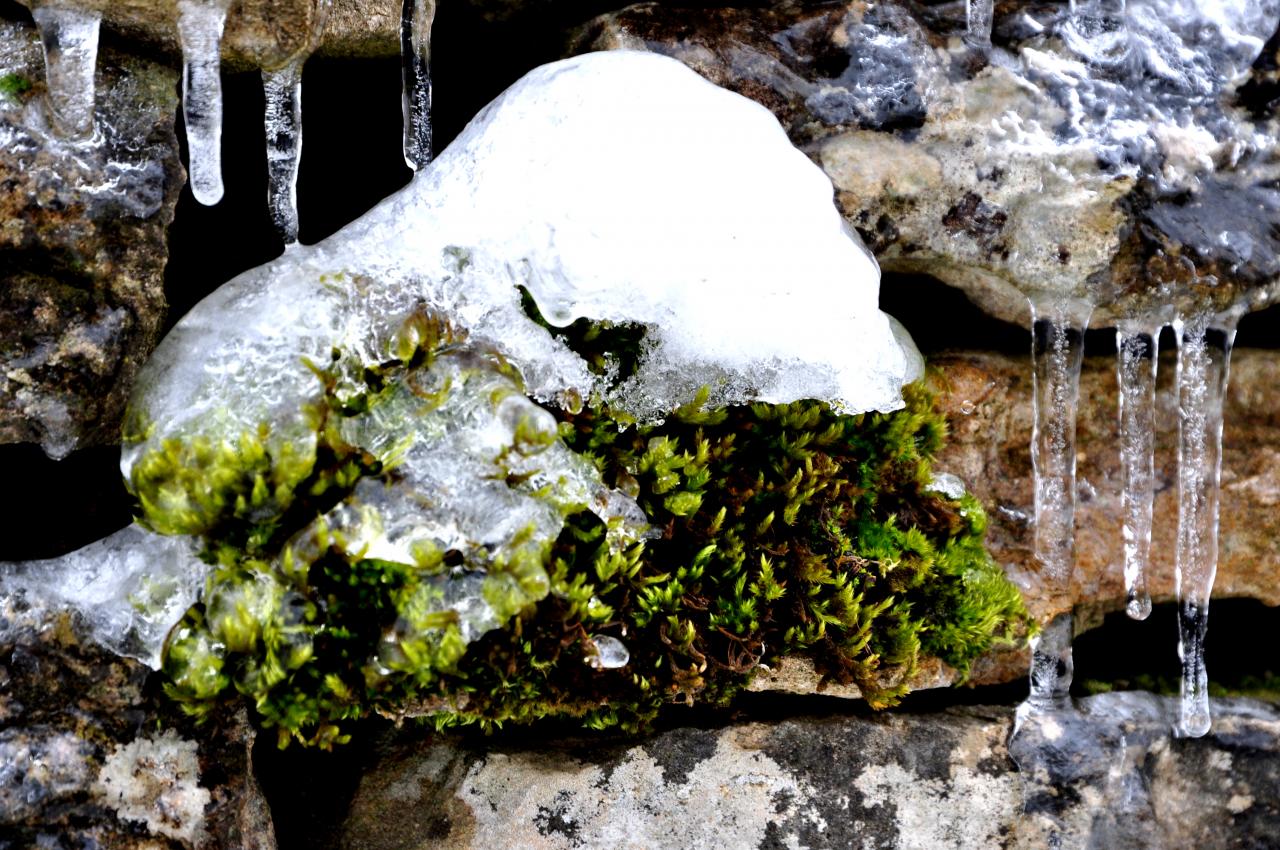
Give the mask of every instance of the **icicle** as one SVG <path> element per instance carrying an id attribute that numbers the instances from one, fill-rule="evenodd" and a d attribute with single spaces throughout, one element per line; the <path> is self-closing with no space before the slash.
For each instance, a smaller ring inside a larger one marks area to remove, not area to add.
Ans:
<path id="1" fill-rule="evenodd" d="M 100 12 L 67 5 L 52 5 L 40 4 L 33 7 L 32 14 L 40 33 L 45 59 L 50 125 L 55 133 L 63 137 L 80 138 L 90 136 L 93 131 L 95 95 L 94 79 L 99 38 Z"/>
<path id="2" fill-rule="evenodd" d="M 1204 651 L 1209 601 L 1217 567 L 1219 483 L 1220 479 L 1223 405 L 1229 373 L 1230 352 L 1234 341 L 1236 316 L 1218 317 L 1202 315 L 1175 320 L 1174 327 L 1178 338 L 1177 387 L 1179 406 L 1179 507 L 1176 555 L 1176 582 L 1179 604 L 1179 652 L 1182 668 L 1181 701 L 1177 734 L 1196 738 L 1208 732 L 1210 721 Z"/>
<path id="3" fill-rule="evenodd" d="M 991 37 L 994 14 L 994 0 L 967 0 L 967 14 L 966 21 L 967 29 L 965 39 L 970 45 L 980 49 L 989 49 L 991 45 Z"/>
<path id="4" fill-rule="evenodd" d="M 432 25 L 436 9 L 435 0 L 403 0 L 401 23 L 401 42 L 403 87 L 402 104 L 404 120 L 403 149 L 406 162 L 415 172 L 429 163 L 433 156 L 431 114 L 432 108 L 432 90 L 430 70 L 430 42 Z"/>
<path id="5" fill-rule="evenodd" d="M 1159 326 L 1138 321 L 1122 323 L 1117 327 L 1117 375 L 1119 390 L 1119 433 L 1122 487 L 1124 572 L 1128 616 L 1143 621 L 1151 612 L 1151 603 L 1146 583 L 1149 569 L 1154 499 L 1154 418 Z"/>
<path id="6" fill-rule="evenodd" d="M 312 52 L 319 46 L 332 0 L 315 0 L 310 32 L 307 44 L 282 67 L 262 70 L 265 106 L 265 129 L 268 177 L 268 204 L 272 220 L 286 247 L 297 244 L 299 228 L 296 191 L 302 147 L 301 86 L 304 65 Z"/>
<path id="7" fill-rule="evenodd" d="M 1064 297 L 1032 298 L 1033 340 L 1032 344 L 1034 424 L 1032 448 L 1035 500 L 1035 553 L 1041 569 L 1041 577 L 1053 596 L 1070 599 L 1074 554 L 1074 519 L 1076 480 L 1075 426 L 1084 334 L 1092 307 Z M 1033 642 L 1030 703 L 1034 706 L 1049 706 L 1066 700 L 1072 677 L 1071 644 L 1074 618 L 1069 613 L 1048 624 Z"/>
<path id="8" fill-rule="evenodd" d="M 183 54 L 183 110 L 189 154 L 189 172 L 191 189 L 196 200 L 205 205 L 217 204 L 224 192 L 221 169 L 222 94 L 220 74 L 220 44 L 230 0 L 178 0 L 178 32 Z"/>
<path id="9" fill-rule="evenodd" d="M 286 247 L 297 242 L 299 229 L 296 190 L 302 143 L 301 108 L 301 75 L 305 57 L 301 57 L 282 68 L 263 72 L 268 181 L 268 201 L 271 218 Z"/>

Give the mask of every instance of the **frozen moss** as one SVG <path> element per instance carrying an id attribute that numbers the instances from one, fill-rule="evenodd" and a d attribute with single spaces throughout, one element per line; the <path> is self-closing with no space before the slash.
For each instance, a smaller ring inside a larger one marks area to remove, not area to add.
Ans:
<path id="1" fill-rule="evenodd" d="M 169 637 L 165 655 L 169 693 L 196 715 L 238 690 L 279 737 L 327 747 L 346 738 L 346 722 L 370 714 L 432 716 L 436 725 L 493 725 L 567 715 L 592 728 L 641 729 L 668 703 L 724 702 L 744 687 L 758 667 L 786 654 L 807 653 L 830 679 L 857 683 L 874 706 L 892 705 L 901 691 L 882 687 L 886 669 L 908 672 L 927 654 L 962 669 L 997 642 L 1018 640 L 1028 625 L 1019 595 L 981 545 L 986 518 L 972 497 L 949 498 L 931 485 L 930 460 L 943 441 L 945 422 L 922 385 L 907 387 L 905 409 L 891 414 L 839 415 L 819 401 L 706 409 L 703 397 L 655 425 L 639 426 L 592 398 L 574 412 L 551 412 L 530 402 L 500 356 L 472 347 L 428 315 L 406 321 L 383 362 L 357 370 L 339 354 L 316 373 L 319 389 L 298 448 L 274 451 L 266 430 L 214 444 L 205 438 L 167 440 L 134 463 L 132 481 L 146 521 L 156 530 L 203 535 L 206 558 L 217 565 L 204 594 Z M 636 329 L 572 328 L 569 342 L 602 373 L 624 378 Z M 337 393 L 337 376 L 361 373 L 362 391 Z"/>

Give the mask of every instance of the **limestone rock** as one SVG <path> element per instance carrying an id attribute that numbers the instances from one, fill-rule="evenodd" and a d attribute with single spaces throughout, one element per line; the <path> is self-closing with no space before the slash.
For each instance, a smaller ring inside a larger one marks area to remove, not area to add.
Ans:
<path id="1" fill-rule="evenodd" d="M 99 144 L 80 144 L 56 139 L 49 133 L 43 111 L 44 71 L 39 40 L 32 26 L 0 20 L 0 75 L 6 83 L 0 94 L 0 344 L 0 442 L 37 442 L 58 457 L 81 445 L 117 441 L 120 418 L 137 368 L 152 350 L 164 316 L 163 271 L 167 258 L 167 233 L 183 178 L 174 128 L 177 77 L 171 69 L 109 50 L 100 51 L 98 94 Z"/>
<path id="2" fill-rule="evenodd" d="M 676 728 L 633 746 L 599 744 L 536 746 L 498 743 L 481 750 L 446 739 L 394 746 L 362 778 L 343 831 L 342 846 L 364 850 L 513 847 L 666 850 L 670 848 L 862 847 L 893 848 L 1043 848 L 1057 831 L 1061 848 L 1218 848 L 1267 845 L 1280 827 L 1280 710 L 1239 699 L 1215 703 L 1215 729 L 1203 740 L 1172 740 L 1167 733 L 1172 701 L 1125 692 L 1084 700 L 1079 736 L 1041 753 L 1071 757 L 1045 767 L 1027 799 L 1032 808 L 1024 815 L 1024 788 L 1006 749 L 1014 712 L 1005 708 L 966 708 L 937 713 L 794 719 L 776 723 L 745 723 L 718 729 Z M 1065 792 L 1048 802 L 1041 795 L 1053 782 Z M 1033 740 L 1017 738 L 1024 759 Z"/>
<path id="3" fill-rule="evenodd" d="M 1038 291 L 1084 298 L 1101 305 L 1094 324 L 1157 308 L 1222 308 L 1243 300 L 1256 308 L 1280 296 L 1280 200 L 1273 189 L 1277 170 L 1275 83 L 1279 6 L 1274 2 L 1216 4 L 1222 18 L 1213 23 L 1179 0 L 1134 0 L 1121 19 L 1071 14 L 1066 4 L 997 4 L 993 49 L 974 49 L 964 41 L 965 5 L 886 2 L 792 3 L 761 7 L 676 9 L 649 2 L 598 18 L 578 35 L 574 49 L 641 48 L 677 57 L 716 83 L 752 97 L 774 111 L 797 144 L 823 165 L 836 187 L 837 202 L 888 271 L 927 273 L 960 288 L 990 313 L 1008 321 L 1027 323 L 1026 293 Z"/>
<path id="4" fill-rule="evenodd" d="M 154 848 L 276 850 L 271 817 L 252 772 L 250 754 L 254 736 L 242 713 L 199 728 L 176 714 L 173 706 L 148 683 L 149 670 L 142 664 L 115 656 L 92 643 L 78 617 L 41 609 L 19 594 L 0 597 L 0 847 L 103 848 L 138 850 Z"/>
<path id="5" fill-rule="evenodd" d="M 931 361 L 952 434 L 935 467 L 960 476 L 989 513 L 988 546 L 1023 591 L 1030 611 L 1041 620 L 1064 610 L 1066 600 L 1045 597 L 1033 556 L 1033 497 L 1030 462 L 1031 378 L 1024 360 L 1001 355 L 967 353 L 936 356 Z M 1280 590 L 1274 579 L 1280 563 L 1276 542 L 1280 535 L 1280 401 L 1280 362 L 1271 351 L 1241 349 L 1234 352 L 1224 420 L 1220 550 L 1214 597 L 1251 597 L 1270 605 L 1280 604 Z M 1123 608 L 1125 596 L 1122 573 L 1120 490 L 1114 360 L 1087 357 L 1081 380 L 1081 415 L 1077 424 L 1078 478 L 1074 596 L 1078 604 L 1106 610 Z M 1161 364 L 1156 417 L 1156 494 L 1149 588 L 1156 602 L 1174 599 L 1174 557 L 1177 520 L 1176 400 L 1171 392 L 1175 366 L 1168 356 Z"/>

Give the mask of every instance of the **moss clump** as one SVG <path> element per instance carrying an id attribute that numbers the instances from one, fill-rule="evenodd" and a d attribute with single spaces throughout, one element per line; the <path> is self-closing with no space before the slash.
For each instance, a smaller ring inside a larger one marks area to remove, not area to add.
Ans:
<path id="1" fill-rule="evenodd" d="M 407 397 L 424 412 L 440 409 L 460 375 L 504 373 L 500 357 L 473 354 L 459 367 L 459 340 L 420 316 L 397 339 L 386 362 L 363 370 L 364 391 L 337 393 L 335 375 L 352 375 L 351 363 L 319 370 L 324 399 L 310 413 L 307 449 L 272 453 L 269 430 L 213 447 L 197 440 L 162 442 L 136 465 L 134 482 L 146 519 L 156 530 L 202 534 L 215 569 L 204 598 L 171 633 L 165 653 L 169 693 L 196 715 L 233 690 L 244 694 L 281 738 L 327 747 L 345 739 L 345 722 L 375 712 L 390 716 L 426 714 L 440 727 L 573 717 L 589 728 L 643 729 L 667 703 L 725 702 L 745 686 L 756 669 L 785 655 L 806 654 L 830 680 L 857 683 L 874 707 L 893 705 L 922 656 L 938 656 L 961 671 L 996 643 L 1017 641 L 1031 628 L 1019 595 L 982 546 L 986 517 L 971 496 L 953 501 L 930 489 L 930 463 L 945 437 L 945 421 L 924 386 L 907 387 L 905 409 L 891 414 L 841 415 L 818 401 L 709 410 L 696 401 L 657 425 L 639 426 L 597 404 L 558 415 L 561 441 L 593 464 L 604 483 L 636 499 L 654 531 L 651 538 L 625 546 L 597 515 L 543 486 L 532 494 L 555 505 L 564 521 L 558 537 L 522 530 L 486 562 L 425 546 L 398 560 L 371 557 L 368 542 L 333 531 L 324 517 L 362 482 L 398 483 L 394 449 L 379 453 L 353 438 L 371 423 L 395 422 Z M 603 636 L 621 640 L 631 652 L 625 667 L 600 670 L 595 640 Z M 470 628 L 456 601 L 483 598 L 493 622 Z M 540 431 L 524 422 L 514 425 L 514 444 L 547 450 Z M 606 349 L 611 335 L 583 327 L 581 344 Z M 438 359 L 460 368 L 444 381 L 430 378 Z M 530 488 L 526 473 L 510 473 L 508 486 Z M 631 328 L 623 328 L 628 350 L 639 350 Z M 595 366 L 614 372 L 602 354 Z"/>
<path id="2" fill-rule="evenodd" d="M 16 73 L 0 74 L 0 94 L 15 99 L 20 98 L 33 89 L 33 83 L 26 76 Z"/>

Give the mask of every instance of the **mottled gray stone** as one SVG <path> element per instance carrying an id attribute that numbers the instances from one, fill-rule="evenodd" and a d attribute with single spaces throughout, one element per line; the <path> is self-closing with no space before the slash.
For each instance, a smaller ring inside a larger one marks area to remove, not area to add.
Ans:
<path id="1" fill-rule="evenodd" d="M 153 349 L 164 315 L 163 273 L 168 254 L 167 231 L 184 177 L 174 130 L 177 76 L 172 69 L 107 49 L 101 51 L 98 72 L 97 137 L 92 143 L 76 143 L 53 137 L 45 115 L 43 58 L 34 26 L 0 20 L 0 75 L 11 81 L 12 94 L 0 93 L 0 442 L 38 442 L 54 457 L 86 445 L 117 442 L 120 419 L 137 369 Z"/>
<path id="2" fill-rule="evenodd" d="M 344 828 L 342 846 L 364 850 L 426 850 L 430 848 L 590 848 L 664 850 L 668 848 L 943 848 L 1205 848 L 1268 846 L 1280 825 L 1280 712 L 1268 705 L 1240 700 L 1215 702 L 1215 727 L 1204 740 L 1173 740 L 1168 733 L 1173 701 L 1138 693 L 1105 695 L 1084 700 L 1081 712 L 1054 720 L 1073 738 L 1020 734 L 1013 745 L 1029 771 L 1019 774 L 1005 746 L 1014 720 L 1012 708 L 959 708 L 937 713 L 813 718 L 738 724 L 719 729 L 678 728 L 632 745 L 571 744 L 537 747 L 498 743 L 481 750 L 449 739 L 395 745 L 362 778 Z M 1034 778 L 1024 795 L 1024 776 Z"/>

